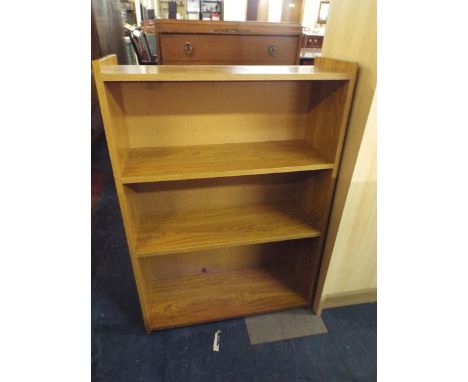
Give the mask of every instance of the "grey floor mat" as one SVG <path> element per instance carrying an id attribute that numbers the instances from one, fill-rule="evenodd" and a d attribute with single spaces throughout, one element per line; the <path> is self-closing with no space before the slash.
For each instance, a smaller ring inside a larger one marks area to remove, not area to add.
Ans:
<path id="1" fill-rule="evenodd" d="M 250 341 L 252 345 L 312 335 L 318 334 L 327 333 L 328 331 L 323 321 L 320 317 L 313 315 L 310 310 L 303 308 L 298 308 L 273 313 L 249 317 L 245 318 L 246 325 Z"/>

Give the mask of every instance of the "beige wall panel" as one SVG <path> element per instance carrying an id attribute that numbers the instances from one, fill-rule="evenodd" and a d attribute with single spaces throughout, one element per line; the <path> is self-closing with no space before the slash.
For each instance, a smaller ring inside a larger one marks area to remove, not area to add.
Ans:
<path id="1" fill-rule="evenodd" d="M 376 86 L 377 75 L 376 44 L 376 0 L 333 0 L 331 6 L 321 56 L 337 59 L 359 62 L 359 72 L 342 160 L 342 164 L 338 177 L 334 200 L 319 278 L 314 303 L 314 311 L 320 312 L 322 303 L 326 298 L 326 294 L 345 293 L 375 285 L 376 273 L 375 258 L 375 174 L 372 170 L 372 162 L 375 158 L 375 149 L 362 143 Z M 358 155 L 362 156 L 362 162 L 355 171 Z M 361 154 L 359 149 L 366 150 Z M 372 253 L 374 258 L 370 260 Z"/>
<path id="2" fill-rule="evenodd" d="M 375 97 L 372 106 L 355 169 L 348 194 L 340 225 L 324 289 L 324 296 L 360 290 L 377 288 L 376 261 L 376 223 L 377 213 L 376 198 L 377 194 L 376 179 L 376 112 Z"/>

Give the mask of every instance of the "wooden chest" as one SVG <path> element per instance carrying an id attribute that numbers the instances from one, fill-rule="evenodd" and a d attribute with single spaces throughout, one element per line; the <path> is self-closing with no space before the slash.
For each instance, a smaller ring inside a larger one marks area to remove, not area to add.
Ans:
<path id="1" fill-rule="evenodd" d="M 189 64 L 210 64 L 233 65 L 245 64 L 250 65 L 298 65 L 302 38 L 302 28 L 299 24 L 283 23 L 203 21 L 155 20 L 154 28 L 158 50 L 158 64 L 176 64 L 180 65 Z"/>

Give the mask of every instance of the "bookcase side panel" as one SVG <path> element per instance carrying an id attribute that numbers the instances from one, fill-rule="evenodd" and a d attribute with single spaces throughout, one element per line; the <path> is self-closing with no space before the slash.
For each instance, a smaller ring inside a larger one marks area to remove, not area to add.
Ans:
<path id="1" fill-rule="evenodd" d="M 93 69 L 95 74 L 96 84 L 104 125 L 105 134 L 112 166 L 118 199 L 124 225 L 125 232 L 130 254 L 130 258 L 138 292 L 142 313 L 145 323 L 146 330 L 149 331 L 149 310 L 148 299 L 146 295 L 147 291 L 144 286 L 142 275 L 134 255 L 134 249 L 137 237 L 137 226 L 134 226 L 138 220 L 133 217 L 134 211 L 129 204 L 131 204 L 120 180 L 121 173 L 126 161 L 128 153 L 128 131 L 126 127 L 126 122 L 125 111 L 123 108 L 122 95 L 120 87 L 118 83 L 111 85 L 102 81 L 100 73 L 103 66 L 111 64 L 117 64 L 115 55 L 99 60 L 93 61 Z"/>
<path id="2" fill-rule="evenodd" d="M 316 81 L 311 83 L 310 90 L 311 94 L 310 99 L 308 121 L 306 132 L 306 138 L 307 142 L 329 160 L 335 162 L 337 152 L 341 136 L 340 135 L 343 127 L 342 122 L 347 91 L 348 81 Z"/>
<path id="3" fill-rule="evenodd" d="M 314 209 L 319 208 L 322 221 L 318 223 L 320 227 L 322 234 L 315 247 L 310 251 L 309 260 L 313 262 L 318 270 L 311 282 L 309 301 L 314 311 L 317 312 L 318 299 L 322 292 L 326 274 L 330 260 L 329 256 L 324 257 L 323 250 L 327 235 L 328 225 L 334 197 L 337 176 L 340 166 L 341 156 L 345 139 L 354 90 L 358 72 L 358 64 L 349 62 L 320 57 L 316 61 L 316 65 L 319 69 L 346 72 L 351 76 L 351 80 L 335 81 L 323 81 L 311 86 L 311 90 L 309 118 L 306 134 L 307 141 L 317 150 L 334 163 L 334 167 L 330 178 L 324 181 L 319 188 L 313 187 L 305 199 L 306 209 L 310 208 Z M 307 208 L 307 199 L 314 198 L 318 194 L 320 201 L 316 206 L 311 202 Z"/>
<path id="4" fill-rule="evenodd" d="M 298 196 L 298 201 L 305 213 L 313 219 L 314 224 L 322 233 L 319 238 L 298 242 L 293 249 L 295 256 L 291 256 L 291 266 L 306 293 L 309 304 L 313 303 L 311 299 L 314 291 L 320 264 L 321 252 L 325 235 L 331 201 L 331 190 L 333 181 L 332 174 L 332 170 L 317 171 L 312 175 L 304 178 L 300 184 Z"/>
<path id="5" fill-rule="evenodd" d="M 119 179 L 127 158 L 129 145 L 128 136 L 128 132 L 125 121 L 125 111 L 123 110 L 121 90 L 118 83 L 112 84 L 103 82 L 101 76 L 100 71 L 102 63 L 98 61 L 94 61 L 93 66 L 96 84 L 106 139 L 109 151 L 114 177 L 117 181 Z"/>

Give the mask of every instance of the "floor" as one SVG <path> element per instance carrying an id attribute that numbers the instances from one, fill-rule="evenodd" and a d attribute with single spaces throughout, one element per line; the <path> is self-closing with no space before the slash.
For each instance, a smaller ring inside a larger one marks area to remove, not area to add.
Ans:
<path id="1" fill-rule="evenodd" d="M 376 323 L 377 307 L 375 303 L 323 310 L 322 318 L 329 333 L 251 345 L 244 318 L 162 331 L 147 335 L 143 325 L 120 213 L 105 141 L 101 139 L 93 149 L 92 168 L 92 380 L 96 382 L 130 382 L 241 381 L 245 382 L 302 381 L 376 381 Z M 213 352 L 213 338 L 216 330 L 222 330 L 219 352 Z"/>

